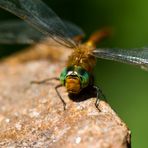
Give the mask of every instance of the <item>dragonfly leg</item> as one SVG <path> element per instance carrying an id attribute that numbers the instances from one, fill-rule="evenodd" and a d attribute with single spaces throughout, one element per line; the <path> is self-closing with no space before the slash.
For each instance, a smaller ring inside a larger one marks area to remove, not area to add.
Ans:
<path id="1" fill-rule="evenodd" d="M 65 111 L 66 109 L 66 103 L 61 96 L 58 90 L 58 88 L 63 86 L 64 85 L 60 84 L 56 86 L 55 89 L 60 99 L 63 104 L 63 107 Z"/>
<path id="2" fill-rule="evenodd" d="M 100 100 L 99 98 L 101 97 L 101 98 L 106 100 L 106 98 L 102 91 L 99 87 L 95 86 L 92 87 L 96 89 L 96 93 L 97 93 L 95 105 L 98 110 L 98 107 Z"/>
<path id="3" fill-rule="evenodd" d="M 58 80 L 60 79 L 56 77 L 52 77 L 54 78 L 49 78 L 39 81 L 31 81 L 31 84 L 43 84 L 53 79 Z M 58 96 L 60 99 L 62 101 L 64 110 L 66 110 L 66 104 L 62 97 L 61 96 L 58 90 L 59 87 L 62 87 L 62 84 L 60 84 L 55 87 L 56 92 L 58 95 Z"/>
<path id="4" fill-rule="evenodd" d="M 34 84 L 43 84 L 51 80 L 59 80 L 59 78 L 55 77 L 51 78 L 49 78 L 39 81 L 32 81 L 29 83 Z"/>

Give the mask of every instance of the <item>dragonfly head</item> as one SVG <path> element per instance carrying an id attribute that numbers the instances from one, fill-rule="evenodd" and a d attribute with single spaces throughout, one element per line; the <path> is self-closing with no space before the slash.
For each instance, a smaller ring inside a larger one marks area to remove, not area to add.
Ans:
<path id="1" fill-rule="evenodd" d="M 71 93 L 78 94 L 80 92 L 81 88 L 80 80 L 78 76 L 76 75 L 68 75 L 65 80 L 65 86 L 68 92 Z"/>
<path id="2" fill-rule="evenodd" d="M 81 90 L 89 85 L 90 77 L 90 75 L 86 70 L 79 66 L 72 66 L 64 68 L 62 72 L 61 71 L 60 79 L 61 83 L 65 86 L 68 92 L 69 93 L 78 94 Z"/>

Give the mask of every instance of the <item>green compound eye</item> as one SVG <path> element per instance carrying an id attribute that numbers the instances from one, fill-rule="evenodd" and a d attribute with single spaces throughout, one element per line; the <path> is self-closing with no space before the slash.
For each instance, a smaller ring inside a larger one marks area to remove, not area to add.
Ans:
<path id="1" fill-rule="evenodd" d="M 78 72 L 77 73 L 79 78 L 80 78 L 81 86 L 83 88 L 87 87 L 89 84 L 90 74 L 84 69 L 79 66 L 74 69 Z"/>
<path id="2" fill-rule="evenodd" d="M 65 85 L 65 81 L 67 77 L 68 76 L 70 75 L 72 77 L 77 76 L 79 78 L 81 85 L 81 89 L 82 89 L 88 86 L 89 84 L 90 76 L 89 72 L 86 71 L 86 70 L 79 66 L 71 66 L 69 67 L 65 67 L 61 73 L 60 78 L 60 82 L 61 80 L 62 85 Z"/>
<path id="3" fill-rule="evenodd" d="M 62 85 L 65 85 L 65 80 L 68 72 L 68 68 L 66 66 L 62 71 L 60 75 L 60 80 Z"/>

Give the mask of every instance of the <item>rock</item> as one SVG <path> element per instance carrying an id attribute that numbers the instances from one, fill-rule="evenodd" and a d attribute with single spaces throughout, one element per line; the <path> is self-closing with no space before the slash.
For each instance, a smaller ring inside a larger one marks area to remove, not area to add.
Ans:
<path id="1" fill-rule="evenodd" d="M 91 148 L 123 148 L 130 147 L 130 131 L 125 124 L 117 115 L 106 102 L 100 100 L 99 111 L 95 106 L 95 99 L 94 95 L 91 95 L 92 91 L 85 91 L 78 99 L 76 95 L 72 98 L 69 97 L 64 87 L 61 87 L 58 89 L 61 96 L 65 101 L 67 105 L 66 110 L 63 110 L 63 105 L 56 92 L 54 87 L 61 83 L 57 80 L 53 79 L 46 83 L 41 85 L 36 84 L 32 84 L 29 82 L 36 80 L 42 80 L 47 78 L 58 77 L 64 65 L 63 63 L 41 60 L 37 61 L 27 62 L 13 65 L 5 63 L 1 63 L 0 68 L 0 115 L 0 147 L 43 147 L 63 148 L 68 147 Z"/>

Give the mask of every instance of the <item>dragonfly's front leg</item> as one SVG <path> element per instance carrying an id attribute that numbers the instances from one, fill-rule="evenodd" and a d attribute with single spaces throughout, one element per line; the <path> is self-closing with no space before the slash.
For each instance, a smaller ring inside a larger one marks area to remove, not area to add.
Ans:
<path id="1" fill-rule="evenodd" d="M 59 78 L 55 77 L 51 78 L 49 78 L 39 81 L 31 81 L 31 84 L 43 84 L 49 81 L 54 79 L 55 80 L 59 80 Z M 55 89 L 58 96 L 63 104 L 64 111 L 66 108 L 66 104 L 62 97 L 61 96 L 58 90 L 59 87 L 62 87 L 62 84 L 58 84 L 60 85 L 55 86 Z"/>
<path id="2" fill-rule="evenodd" d="M 43 84 L 51 80 L 59 80 L 59 78 L 57 77 L 52 77 L 54 78 L 49 78 L 39 81 L 31 81 L 31 84 Z"/>
<path id="3" fill-rule="evenodd" d="M 55 89 L 60 99 L 63 104 L 63 109 L 66 110 L 66 103 L 62 97 L 61 96 L 58 90 L 58 88 L 63 86 L 64 85 L 60 84 L 56 86 Z"/>
<path id="4" fill-rule="evenodd" d="M 100 100 L 99 97 L 100 99 L 100 97 L 105 100 L 106 100 L 106 98 L 102 91 L 99 87 L 95 86 L 92 87 L 95 88 L 97 95 L 96 96 L 96 100 L 95 105 L 98 110 L 100 108 L 98 108 Z"/>

